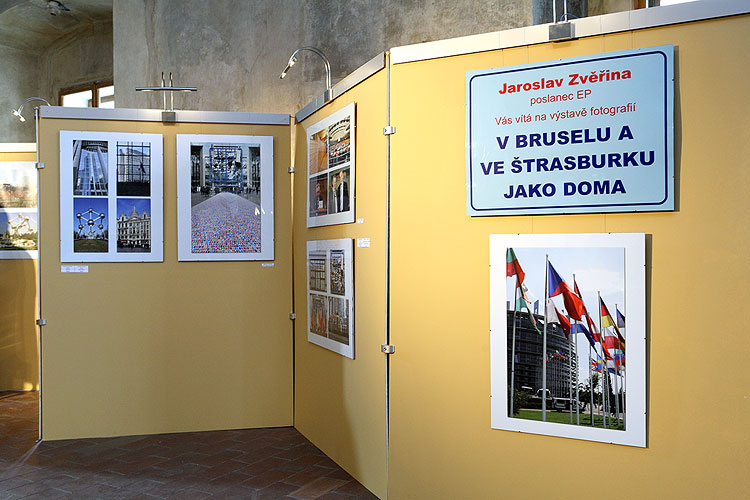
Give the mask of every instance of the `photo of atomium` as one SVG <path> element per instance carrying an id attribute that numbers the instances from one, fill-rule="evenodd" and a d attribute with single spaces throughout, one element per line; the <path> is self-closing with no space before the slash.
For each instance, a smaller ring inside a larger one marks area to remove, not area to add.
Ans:
<path id="1" fill-rule="evenodd" d="M 38 228 L 36 212 L 0 212 L 0 251 L 9 250 L 37 250 L 37 236 Z"/>
<path id="2" fill-rule="evenodd" d="M 108 200 L 105 198 L 74 198 L 73 215 L 73 251 L 77 253 L 108 252 Z"/>

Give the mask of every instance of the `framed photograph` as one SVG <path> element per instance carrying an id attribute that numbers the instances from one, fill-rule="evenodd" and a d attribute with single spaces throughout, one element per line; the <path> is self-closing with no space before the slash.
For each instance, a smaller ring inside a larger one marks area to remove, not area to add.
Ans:
<path id="1" fill-rule="evenodd" d="M 37 199 L 37 173 L 35 162 L 3 161 L 0 165 L 0 259 L 33 259 L 38 257 L 38 234 Z"/>
<path id="2" fill-rule="evenodd" d="M 598 234 L 536 234 L 490 235 L 491 428 L 641 447 L 646 447 L 646 406 L 645 235 L 640 233 Z"/>
<path id="3" fill-rule="evenodd" d="M 159 134 L 143 134 L 75 131 L 60 131 L 60 196 L 61 262 L 163 262 L 163 136 Z"/>
<path id="4" fill-rule="evenodd" d="M 354 306 L 353 269 L 353 239 L 343 239 L 307 241 L 308 322 L 308 341 L 354 360 Z"/>
<path id="5" fill-rule="evenodd" d="M 177 134 L 178 239 L 178 261 L 246 260 L 274 260 L 273 136 L 221 135 L 197 135 Z"/>
<path id="6" fill-rule="evenodd" d="M 354 222 L 355 178 L 355 132 L 356 128 L 355 111 L 355 102 L 347 106 L 306 129 L 308 152 L 307 176 L 308 182 L 307 211 L 307 227 L 313 227 Z"/>

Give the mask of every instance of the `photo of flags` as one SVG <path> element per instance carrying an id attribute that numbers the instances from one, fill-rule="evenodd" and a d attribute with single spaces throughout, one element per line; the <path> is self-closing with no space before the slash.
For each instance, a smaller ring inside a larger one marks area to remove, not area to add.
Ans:
<path id="1" fill-rule="evenodd" d="M 516 299 L 507 302 L 508 329 L 509 413 L 510 418 L 527 418 L 581 425 L 599 426 L 615 430 L 624 430 L 626 421 L 625 400 L 626 389 L 624 328 L 625 314 L 624 250 L 620 248 L 597 249 L 577 248 L 538 248 L 506 247 L 506 295 Z M 591 315 L 585 306 L 586 302 L 599 304 L 598 314 Z M 535 291 L 543 296 L 544 311 L 540 312 L 539 301 L 532 301 Z M 517 353 L 530 351 L 540 352 L 536 359 Z M 553 415 L 558 411 L 566 412 L 567 420 Z M 610 312 L 607 302 L 615 304 L 615 317 Z M 541 338 L 528 337 L 527 332 L 536 331 Z M 524 391 L 527 395 L 519 398 L 517 391 Z M 583 340 L 578 342 L 579 333 Z"/>

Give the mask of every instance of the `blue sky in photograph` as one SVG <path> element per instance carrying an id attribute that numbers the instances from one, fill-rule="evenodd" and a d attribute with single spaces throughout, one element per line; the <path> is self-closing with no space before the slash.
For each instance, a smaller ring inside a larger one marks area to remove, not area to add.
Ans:
<path id="1" fill-rule="evenodd" d="M 134 206 L 139 215 L 142 215 L 144 211 L 150 216 L 151 215 L 150 204 L 150 199 L 146 199 L 140 198 L 136 199 L 124 198 L 117 198 L 117 217 L 123 214 L 129 216 L 132 212 Z"/>
<path id="2" fill-rule="evenodd" d="M 611 315 L 615 317 L 615 305 L 627 317 L 624 300 L 625 292 L 625 248 L 529 248 L 513 247 L 515 254 L 526 276 L 524 282 L 527 287 L 530 301 L 539 300 L 539 314 L 544 314 L 545 255 L 549 254 L 549 261 L 565 282 L 573 289 L 573 278 L 574 274 L 582 295 L 585 306 L 598 328 L 599 314 L 597 292 L 601 293 L 602 298 L 607 306 Z M 582 383 L 588 377 L 588 342 L 582 334 L 578 337 L 579 379 Z M 508 277 L 506 281 L 506 298 L 513 304 L 515 277 Z M 560 311 L 565 314 L 562 295 L 551 298 Z"/>
<path id="3" fill-rule="evenodd" d="M 99 213 L 105 214 L 105 218 L 100 221 L 103 225 L 107 226 L 108 200 L 107 198 L 73 198 L 73 218 L 74 230 L 78 230 L 79 219 L 75 215 L 80 214 L 87 220 L 90 216 L 93 220 L 98 217 Z M 91 209 L 98 213 L 87 214 L 83 214 Z"/>

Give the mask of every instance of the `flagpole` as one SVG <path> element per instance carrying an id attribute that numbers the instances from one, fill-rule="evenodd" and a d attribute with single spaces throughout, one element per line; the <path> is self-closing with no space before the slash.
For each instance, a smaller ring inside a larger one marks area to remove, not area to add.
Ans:
<path id="1" fill-rule="evenodd" d="M 568 355 L 569 381 L 568 385 L 569 391 L 569 423 L 572 424 L 573 422 L 572 415 L 573 417 L 572 408 L 572 400 L 573 402 L 572 393 L 572 357 L 570 336 L 573 333 L 571 332 L 568 339 Z"/>
<path id="2" fill-rule="evenodd" d="M 615 354 L 614 366 L 615 364 L 614 383 L 614 387 L 615 403 L 617 419 L 617 426 L 619 429 L 620 421 L 619 397 L 618 382 L 618 372 L 616 355 Z"/>
<path id="3" fill-rule="evenodd" d="M 594 427 L 594 415 L 593 411 L 594 403 L 594 389 L 592 383 L 592 379 L 591 356 L 591 346 L 589 342 L 589 377 L 590 399 L 590 408 L 591 426 Z"/>
<path id="4" fill-rule="evenodd" d="M 575 389 L 576 411 L 576 425 L 580 425 L 580 405 L 578 377 L 579 377 L 579 365 L 578 344 L 577 340 L 578 336 L 577 330 L 574 338 L 575 346 L 576 361 L 575 380 Z M 575 324 L 577 328 L 577 320 L 575 320 Z"/>
<path id="5" fill-rule="evenodd" d="M 622 388 L 623 396 L 622 400 L 623 422 L 623 426 L 625 427 L 627 426 L 626 421 L 627 414 L 625 406 L 626 392 L 626 388 L 627 368 L 622 376 Z M 622 357 L 621 364 L 626 359 L 625 352 L 625 348 L 623 345 L 622 353 L 623 359 Z M 619 321 L 619 314 L 617 304 L 615 304 L 617 320 L 615 321 Z M 625 323 L 624 314 L 623 317 L 624 324 L 622 329 L 626 328 Z M 623 339 L 625 336 L 623 332 Z"/>
<path id="6" fill-rule="evenodd" d="M 516 317 L 518 301 L 519 280 L 517 270 L 515 275 L 516 279 L 516 285 L 514 293 L 513 327 L 512 330 L 512 339 L 511 382 L 510 412 L 509 417 L 513 418 L 514 412 L 514 403 L 515 387 L 514 383 L 515 373 L 515 358 L 516 336 Z"/>
<path id="7" fill-rule="evenodd" d="M 607 428 L 607 408 L 608 390 L 607 381 L 608 377 L 607 362 L 604 345 L 603 341 L 605 337 L 602 327 L 601 302 L 600 291 L 597 291 L 598 300 L 597 304 L 597 308 L 599 312 L 599 326 L 600 342 L 603 360 L 602 381 L 602 408 L 603 424 L 604 428 Z"/>
<path id="8" fill-rule="evenodd" d="M 544 317 L 545 319 L 543 331 L 543 341 L 542 364 L 542 421 L 546 423 L 546 406 L 547 384 L 546 376 L 547 344 L 547 333 L 548 311 L 548 307 L 547 302 L 549 298 L 548 282 L 549 276 L 549 262 L 548 253 L 545 256 L 545 286 Z"/>

